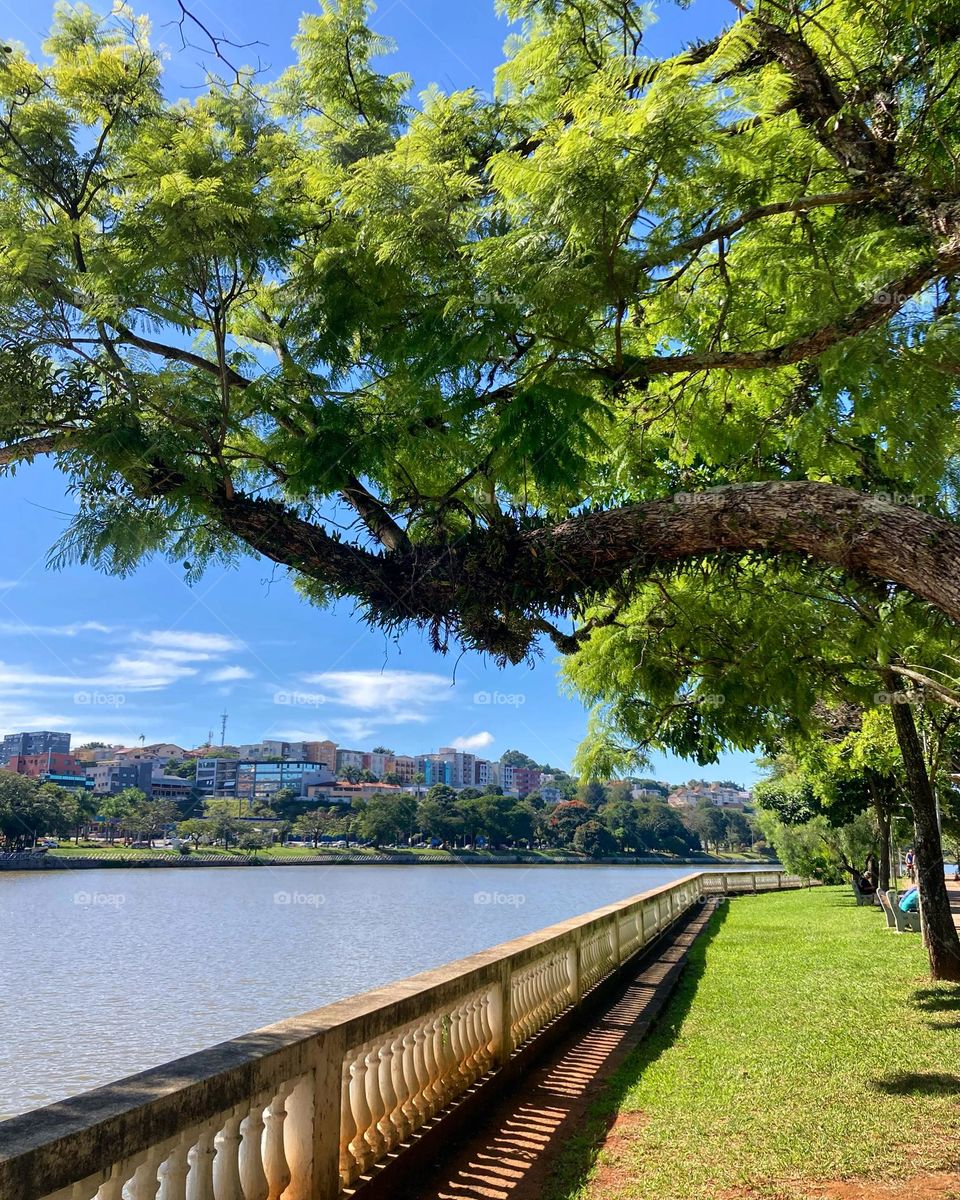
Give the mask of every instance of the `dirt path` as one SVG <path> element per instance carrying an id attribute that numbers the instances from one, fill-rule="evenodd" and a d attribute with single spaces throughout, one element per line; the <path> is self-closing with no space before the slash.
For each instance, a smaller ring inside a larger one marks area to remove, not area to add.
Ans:
<path id="1" fill-rule="evenodd" d="M 713 906 L 707 905 L 664 947 L 660 957 L 644 966 L 589 1029 L 575 1031 L 551 1051 L 546 1059 L 526 1076 L 518 1088 L 492 1111 L 487 1122 L 470 1139 L 450 1151 L 426 1178 L 403 1194 L 406 1200 L 540 1200 L 559 1151 L 579 1126 L 591 1102 L 606 1081 L 645 1034 L 666 1003 L 682 971 L 690 947 L 705 926 Z"/>

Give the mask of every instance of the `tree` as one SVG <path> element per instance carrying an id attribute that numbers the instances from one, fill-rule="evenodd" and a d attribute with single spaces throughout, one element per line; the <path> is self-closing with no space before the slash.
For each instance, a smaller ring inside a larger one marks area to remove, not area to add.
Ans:
<path id="1" fill-rule="evenodd" d="M 753 831 L 750 823 L 743 813 L 734 810 L 726 812 L 724 816 L 725 830 L 725 839 L 728 845 L 745 847 L 749 848 L 753 840 Z"/>
<path id="2" fill-rule="evenodd" d="M 643 848 L 643 838 L 640 831 L 638 807 L 631 799 L 623 797 L 609 801 L 599 810 L 598 815 L 615 840 L 618 849 L 622 851 L 636 851 Z"/>
<path id="3" fill-rule="evenodd" d="M 222 842 L 224 849 L 229 848 L 231 839 L 236 840 L 242 828 L 242 823 L 233 813 L 233 801 L 226 799 L 210 799 L 206 805 L 207 818 L 211 824 L 214 840 Z"/>
<path id="4" fill-rule="evenodd" d="M 214 825 L 212 821 L 200 818 L 190 818 L 177 823 L 177 832 L 179 837 L 193 842 L 195 850 L 199 848 L 202 843 L 214 839 Z"/>
<path id="5" fill-rule="evenodd" d="M 293 831 L 298 838 L 307 838 L 311 840 L 315 849 L 319 846 L 321 837 L 328 835 L 336 818 L 335 809 L 318 807 L 302 813 L 296 817 L 293 823 Z"/>
<path id="6" fill-rule="evenodd" d="M 582 781 L 577 792 L 578 798 L 585 804 L 594 809 L 598 808 L 604 804 L 608 797 L 603 785 L 596 779 Z"/>
<path id="7" fill-rule="evenodd" d="M 138 811 L 146 800 L 145 792 L 137 788 L 126 788 L 115 794 L 104 796 L 98 803 L 98 815 L 104 819 L 107 827 L 107 840 L 111 845 L 114 841 L 117 833 L 134 812 Z"/>
<path id="8" fill-rule="evenodd" d="M 8 848 L 16 849 L 35 845 L 38 838 L 48 833 L 60 832 L 71 827 L 70 795 L 63 789 L 46 785 L 41 787 L 37 781 L 8 770 L 0 770 L 0 832 Z"/>
<path id="9" fill-rule="evenodd" d="M 617 841 L 607 828 L 597 820 L 589 820 L 577 827 L 573 839 L 574 848 L 592 857 L 597 858 L 608 856 L 615 853 L 617 849 Z"/>
<path id="10" fill-rule="evenodd" d="M 357 828 L 360 836 L 378 847 L 385 843 L 393 843 L 403 838 L 409 838 L 417 818 L 417 806 L 414 798 L 406 795 L 398 797 L 390 794 L 378 793 L 370 797 L 359 813 Z"/>
<path id="11" fill-rule="evenodd" d="M 900 6 L 790 1 L 738 11 L 715 37 L 656 63 L 642 57 L 646 4 L 507 2 L 507 14 L 523 21 L 493 98 L 430 90 L 421 109 L 404 105 L 407 79 L 376 71 L 370 57 L 380 47 L 359 0 L 303 18 L 294 63 L 278 81 L 221 83 L 176 106 L 162 94 L 161 62 L 141 21 L 114 22 L 84 9 L 58 9 L 49 62 L 33 63 L 17 47 L 0 50 L 0 464 L 16 465 L 48 453 L 69 478 L 79 509 L 56 554 L 124 574 L 150 553 L 166 552 L 193 580 L 209 562 L 250 551 L 289 567 L 310 599 L 352 598 L 373 625 L 425 627 L 439 650 L 455 639 L 504 661 L 521 662 L 544 636 L 566 654 L 615 626 L 645 586 L 712 567 L 735 596 L 745 562 L 790 564 L 804 587 L 825 568 L 877 591 L 881 608 L 910 593 L 921 610 L 960 620 L 960 530 L 955 519 L 959 334 L 952 296 L 960 262 L 958 47 L 952 6 L 920 0 L 906 21 Z M 960 942 L 945 915 L 933 792 L 911 712 L 893 714 L 914 814 L 934 974 L 960 979 Z"/>
<path id="12" fill-rule="evenodd" d="M 705 848 L 709 848 L 709 844 L 713 843 L 715 851 L 719 851 L 721 843 L 725 838 L 727 831 L 727 824 L 724 814 L 715 806 L 708 801 L 699 803 L 684 819 L 684 823 L 691 831 L 697 835 Z"/>
<path id="13" fill-rule="evenodd" d="M 518 750 L 511 749 L 506 751 L 501 757 L 500 761 L 503 765 L 522 768 L 533 769 L 539 769 L 539 764 L 529 756 Z"/>
<path id="14" fill-rule="evenodd" d="M 593 811 L 584 801 L 574 800 L 568 802 L 562 801 L 553 808 L 547 819 L 547 826 L 555 845 L 563 846 L 571 844 L 578 827 L 594 817 Z"/>
<path id="15" fill-rule="evenodd" d="M 915 721 L 920 720 L 929 747 L 942 741 L 943 712 L 957 710 L 960 690 L 949 684 L 960 650 L 956 626 L 937 619 L 915 601 L 827 571 L 816 572 L 766 561 L 738 563 L 735 588 L 725 570 L 713 567 L 643 586 L 618 615 L 617 627 L 598 629 L 565 669 L 574 686 L 593 707 L 590 737 L 578 760 L 582 770 L 602 774 L 644 761 L 650 747 L 713 762 L 723 748 L 782 750 L 822 760 L 816 770 L 823 784 L 829 776 L 835 802 L 841 791 L 859 788 L 888 829 L 895 778 L 899 774 L 913 814 L 921 896 L 933 975 L 947 979 L 960 972 L 960 947 L 946 892 L 930 771 L 936 771 L 935 754 L 925 763 Z M 775 591 L 779 597 L 775 606 L 765 601 Z M 887 735 L 880 736 L 881 709 Z"/>
<path id="16" fill-rule="evenodd" d="M 160 835 L 165 826 L 175 823 L 180 815 L 176 803 L 169 800 L 153 800 L 144 796 L 143 800 L 131 803 L 131 808 L 127 817 L 128 827 L 136 833 L 139 840 L 145 838 L 152 848 L 154 838 Z"/>
<path id="17" fill-rule="evenodd" d="M 637 806 L 639 811 L 637 824 L 640 837 L 645 848 L 668 853 L 680 856 L 699 849 L 700 843 L 698 836 L 687 828 L 676 812 L 665 803 L 658 801 L 650 801 Z"/>

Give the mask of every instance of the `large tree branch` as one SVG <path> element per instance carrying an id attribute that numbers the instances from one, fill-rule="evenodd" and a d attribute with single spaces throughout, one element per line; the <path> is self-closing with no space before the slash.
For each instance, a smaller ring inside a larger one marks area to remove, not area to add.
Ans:
<path id="1" fill-rule="evenodd" d="M 133 346 L 171 361 L 178 361 L 195 367 L 219 379 L 225 379 L 229 385 L 240 389 L 248 387 L 252 381 L 225 364 L 220 364 L 188 350 L 145 338 L 124 326 L 116 326 L 119 342 Z"/>
<path id="2" fill-rule="evenodd" d="M 346 486 L 341 490 L 341 495 L 355 510 L 368 528 L 383 546 L 392 551 L 407 550 L 411 547 L 406 533 L 396 522 L 381 502 L 353 475 L 349 475 Z"/>
<path id="3" fill-rule="evenodd" d="M 801 557 L 905 589 L 960 623 L 960 524 L 868 494 L 826 483 L 772 481 L 741 484 L 583 515 L 528 531 L 506 520 L 445 543 L 403 545 L 381 554 L 344 542 L 275 499 L 257 499 L 238 491 L 196 499 L 230 532 L 257 553 L 297 571 L 337 594 L 357 598 L 380 624 L 448 625 L 472 644 L 517 659 L 527 652 L 537 632 L 545 632 L 544 613 L 573 613 L 608 590 L 658 568 L 721 554 L 752 552 Z M 58 435 L 20 440 L 0 449 L 0 466 L 61 448 Z M 186 481 L 180 474 L 157 471 L 156 495 L 183 490 Z M 572 649 L 581 641 L 575 636 L 561 648 Z"/>
<path id="4" fill-rule="evenodd" d="M 874 199 L 880 194 L 877 188 L 860 188 L 756 205 L 725 222 L 715 225 L 675 243 L 662 251 L 644 254 L 637 265 L 642 269 L 669 264 L 712 243 L 732 236 L 747 226 L 772 216 L 787 214 L 799 214 L 823 207 L 837 207 L 861 204 Z"/>
<path id="5" fill-rule="evenodd" d="M 960 526 L 916 509 L 829 484 L 805 482 L 765 482 L 738 485 L 585 515 L 527 532 L 505 523 L 444 544 L 419 545 L 404 553 L 376 554 L 345 544 L 277 502 L 238 495 L 214 501 L 224 526 L 264 556 L 292 567 L 338 593 L 356 597 L 380 623 L 448 624 L 471 643 L 517 659 L 526 653 L 545 613 L 571 612 L 632 574 L 724 553 L 758 552 L 806 557 L 860 575 L 899 585 L 960 622 Z"/>
<path id="6" fill-rule="evenodd" d="M 61 441 L 58 435 L 49 434 L 30 438 L 25 438 L 15 442 L 0 446 L 0 468 L 20 462 L 28 462 L 38 456 L 55 453 L 62 448 Z"/>
<path id="7" fill-rule="evenodd" d="M 764 349 L 703 352 L 657 356 L 625 356 L 622 369 L 611 366 L 600 368 L 601 375 L 618 383 L 657 376 L 717 369 L 732 370 L 748 370 L 778 368 L 816 357 L 837 344 L 877 326 L 891 317 L 933 280 L 950 275 L 960 269 L 960 250 L 953 241 L 944 253 L 913 268 L 875 293 L 844 317 L 820 327 L 805 335 Z"/>

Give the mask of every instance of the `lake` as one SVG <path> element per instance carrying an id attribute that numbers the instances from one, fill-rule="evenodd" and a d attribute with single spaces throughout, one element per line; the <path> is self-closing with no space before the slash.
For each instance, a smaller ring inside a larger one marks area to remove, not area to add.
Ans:
<path id="1" fill-rule="evenodd" d="M 543 867 L 455 865 L 140 869 L 0 873 L 0 1120 L 335 1000 L 449 961 L 678 878 L 696 868 L 609 866 Z"/>

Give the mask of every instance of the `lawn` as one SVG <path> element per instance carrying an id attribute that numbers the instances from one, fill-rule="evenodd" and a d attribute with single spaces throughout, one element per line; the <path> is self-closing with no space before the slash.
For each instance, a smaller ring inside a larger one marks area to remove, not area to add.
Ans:
<path id="1" fill-rule="evenodd" d="M 960 987 L 925 983 L 925 954 L 918 936 L 888 932 L 878 910 L 856 908 L 848 887 L 738 898 L 724 907 L 693 951 L 691 962 L 661 1023 L 618 1072 L 592 1110 L 588 1124 L 564 1152 L 548 1200 L 608 1200 L 657 1196 L 657 1200 L 718 1200 L 741 1196 L 799 1200 L 835 1193 L 816 1188 L 817 1181 L 907 1179 L 928 1171 L 960 1169 Z M 938 1196 L 960 1196 L 960 1177 L 955 1190 L 937 1191 Z"/>

